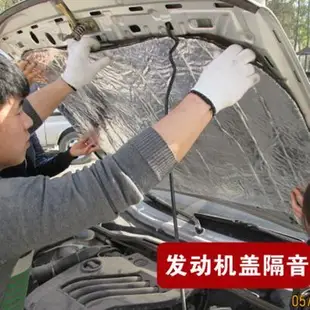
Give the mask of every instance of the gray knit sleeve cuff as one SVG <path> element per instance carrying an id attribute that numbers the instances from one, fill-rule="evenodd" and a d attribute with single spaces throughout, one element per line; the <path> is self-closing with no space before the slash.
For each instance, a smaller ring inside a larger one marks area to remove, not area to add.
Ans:
<path id="1" fill-rule="evenodd" d="M 177 163 L 176 159 L 167 144 L 155 130 L 150 127 L 129 141 L 116 152 L 113 156 L 115 160 L 123 171 L 135 184 L 143 193 L 146 193 L 159 183 L 167 174 L 171 172 Z"/>

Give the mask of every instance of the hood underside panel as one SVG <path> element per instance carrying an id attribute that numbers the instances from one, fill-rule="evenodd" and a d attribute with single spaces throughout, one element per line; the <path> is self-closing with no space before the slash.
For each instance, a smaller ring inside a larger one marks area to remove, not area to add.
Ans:
<path id="1" fill-rule="evenodd" d="M 307 184 L 309 179 L 310 153 L 310 140 L 309 133 L 298 107 L 285 91 L 266 73 L 259 69 L 261 76 L 261 82 L 248 92 L 238 104 L 219 113 L 203 133 L 183 162 L 176 168 L 174 173 L 176 190 L 218 199 L 276 210 L 290 212 L 289 201 L 289 193 L 294 186 Z M 114 62 L 98 74 L 92 85 L 86 87 L 66 100 L 64 112 L 80 131 L 84 131 L 98 125 L 101 129 L 101 146 L 108 153 L 114 153 L 120 146 L 164 115 L 164 98 L 172 69 L 167 55 L 174 42 L 169 38 L 150 40 L 130 46 L 92 54 L 97 59 L 105 55 L 113 55 Z M 215 45 L 199 39 L 181 39 L 174 57 L 177 67 L 177 74 L 170 98 L 172 107 L 184 97 L 198 79 L 202 69 L 220 49 Z M 49 77 L 52 81 L 62 70 L 66 52 L 52 49 L 34 51 L 37 56 L 48 59 L 52 54 L 55 60 L 49 63 Z"/>

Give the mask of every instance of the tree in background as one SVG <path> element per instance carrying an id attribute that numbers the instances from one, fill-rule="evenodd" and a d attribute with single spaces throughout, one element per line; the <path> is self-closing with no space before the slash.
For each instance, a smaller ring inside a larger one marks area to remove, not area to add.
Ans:
<path id="1" fill-rule="evenodd" d="M 296 52 L 308 46 L 309 44 L 309 22 L 310 0 L 266 0 L 266 4 L 274 13 L 276 15 L 290 40 Z"/>

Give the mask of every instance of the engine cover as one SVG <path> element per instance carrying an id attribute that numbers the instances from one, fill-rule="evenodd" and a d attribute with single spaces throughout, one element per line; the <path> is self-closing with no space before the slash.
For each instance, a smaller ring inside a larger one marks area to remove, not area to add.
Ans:
<path id="1" fill-rule="evenodd" d="M 65 271 L 39 287 L 28 296 L 25 305 L 25 310 L 79 310 L 90 309 L 94 310 L 115 309 L 160 309 L 173 306 L 180 301 L 180 290 L 165 290 L 158 287 L 156 281 L 156 263 L 141 255 L 136 253 L 128 256 L 118 257 L 97 257 L 89 259 L 78 264 Z M 185 292 L 188 295 L 190 291 Z"/>

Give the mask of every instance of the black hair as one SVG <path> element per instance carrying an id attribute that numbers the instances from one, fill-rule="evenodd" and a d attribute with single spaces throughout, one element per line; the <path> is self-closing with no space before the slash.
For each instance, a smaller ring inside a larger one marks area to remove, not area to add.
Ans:
<path id="1" fill-rule="evenodd" d="M 15 64 L 2 55 L 0 55 L 0 106 L 6 102 L 9 98 L 14 97 L 19 97 L 24 98 L 29 95 L 30 89 L 28 81 L 23 73 L 16 64 Z"/>

